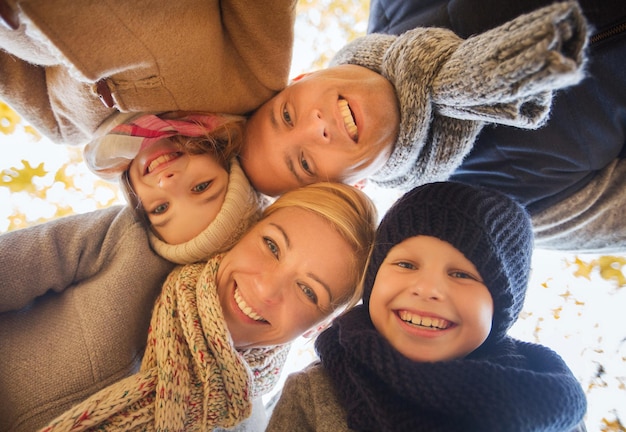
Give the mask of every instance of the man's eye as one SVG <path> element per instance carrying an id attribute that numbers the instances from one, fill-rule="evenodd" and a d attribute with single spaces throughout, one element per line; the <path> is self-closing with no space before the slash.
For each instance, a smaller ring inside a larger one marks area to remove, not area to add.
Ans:
<path id="1" fill-rule="evenodd" d="M 153 214 L 160 214 L 164 213 L 168 210 L 169 206 L 169 203 L 163 203 L 159 205 L 155 207 L 154 207 L 150 213 Z"/>
<path id="2" fill-rule="evenodd" d="M 291 116 L 288 111 L 284 106 L 282 112 L 283 119 L 288 125 L 293 126 L 293 124 Z"/>
<path id="3" fill-rule="evenodd" d="M 203 192 L 203 191 L 207 189 L 211 183 L 210 181 L 205 181 L 207 182 L 203 182 L 197 185 L 192 188 L 192 192 L 197 193 Z"/>
<path id="4" fill-rule="evenodd" d="M 267 237 L 264 237 L 263 239 L 267 246 L 270 252 L 277 258 L 279 257 L 279 249 L 275 242 L 271 239 Z"/>
<path id="5" fill-rule="evenodd" d="M 316 293 L 315 295 L 315 291 L 306 285 L 301 283 L 298 284 L 299 287 L 305 295 L 313 304 L 317 304 L 318 303 L 318 299 Z"/>

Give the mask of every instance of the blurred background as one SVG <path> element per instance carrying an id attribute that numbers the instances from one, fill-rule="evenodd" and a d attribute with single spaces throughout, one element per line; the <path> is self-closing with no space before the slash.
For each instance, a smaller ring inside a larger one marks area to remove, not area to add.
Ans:
<path id="1" fill-rule="evenodd" d="M 622 318 L 626 300 L 625 256 L 574 255 L 537 250 L 533 258 L 533 272 L 524 311 L 512 331 L 514 337 L 550 346 L 567 361 L 587 392 L 589 407 L 586 419 L 588 431 L 626 431 L 626 327 Z M 124 202 L 116 184 L 103 181 L 90 172 L 82 161 L 81 149 L 51 143 L 26 123 L 7 105 L 0 100 L 0 233 L 18 229 L 75 213 L 83 213 Z M 347 42 L 365 33 L 370 1 L 344 0 L 299 0 L 296 28 L 296 38 L 291 76 L 325 67 L 333 54 Z M 294 344 L 283 377 L 315 360 L 312 341 L 301 338 Z M 375 200 L 381 216 L 397 197 L 396 193 L 378 189 L 370 185 L 365 190 Z"/>

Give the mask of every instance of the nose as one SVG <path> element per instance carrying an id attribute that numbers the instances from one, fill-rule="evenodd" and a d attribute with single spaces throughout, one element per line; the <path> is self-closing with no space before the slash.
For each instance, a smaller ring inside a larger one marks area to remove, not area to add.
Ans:
<path id="1" fill-rule="evenodd" d="M 330 139 L 329 126 L 325 120 L 320 110 L 313 110 L 309 117 L 309 122 L 307 123 L 307 127 L 306 135 L 307 133 L 307 138 L 317 143 L 330 143 Z"/>
<path id="2" fill-rule="evenodd" d="M 438 275 L 428 275 L 422 274 L 414 280 L 411 286 L 411 293 L 424 299 L 433 300 L 443 300 L 445 296 L 445 282 L 444 278 Z"/>
<path id="3" fill-rule="evenodd" d="M 177 177 L 177 176 L 174 172 L 168 171 L 169 172 L 164 172 L 159 178 L 158 183 L 159 187 L 163 189 L 171 189 L 175 184 Z"/>
<path id="4" fill-rule="evenodd" d="M 286 283 L 279 273 L 274 271 L 267 271 L 255 280 L 255 286 L 259 297 L 265 304 L 277 304 L 282 300 L 283 294 L 283 289 Z"/>

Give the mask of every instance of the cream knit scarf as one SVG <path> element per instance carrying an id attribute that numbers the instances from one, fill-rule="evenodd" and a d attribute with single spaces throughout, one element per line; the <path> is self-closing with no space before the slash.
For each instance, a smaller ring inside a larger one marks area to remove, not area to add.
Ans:
<path id="1" fill-rule="evenodd" d="M 389 161 L 370 179 L 382 186 L 409 190 L 418 185 L 447 179 L 471 149 L 476 137 L 485 123 L 496 123 L 530 129 L 539 127 L 548 120 L 553 91 L 578 83 L 582 79 L 587 35 L 586 23 L 577 3 L 570 1 L 551 5 L 521 16 L 489 31 L 463 40 L 449 30 L 440 28 L 415 28 L 399 36 L 373 34 L 357 39 L 339 51 L 331 64 L 353 64 L 363 66 L 378 72 L 393 84 L 398 98 L 401 115 L 399 134 Z"/>
<path id="2" fill-rule="evenodd" d="M 217 255 L 206 263 L 192 264 L 176 268 L 168 277 L 153 312 L 146 352 L 139 372 L 102 390 L 54 420 L 42 431 L 80 431 L 89 430 L 110 431 L 129 430 L 164 431 L 210 431 L 217 427 L 230 428 L 248 417 L 251 411 L 250 399 L 266 391 L 273 386 L 286 356 L 287 346 L 253 349 L 241 354 L 235 349 L 225 324 L 216 289 L 215 278 L 223 255 Z"/>

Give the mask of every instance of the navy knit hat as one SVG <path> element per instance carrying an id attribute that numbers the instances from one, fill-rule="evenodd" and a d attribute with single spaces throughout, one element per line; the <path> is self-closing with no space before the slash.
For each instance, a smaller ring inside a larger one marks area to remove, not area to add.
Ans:
<path id="1" fill-rule="evenodd" d="M 421 235 L 432 236 L 449 243 L 462 253 L 475 266 L 492 296 L 494 307 L 493 325 L 488 340 L 493 341 L 501 339 L 517 319 L 523 305 L 529 276 L 533 242 L 530 218 L 522 207 L 507 196 L 494 190 L 476 187 L 454 182 L 439 182 L 420 186 L 405 194 L 389 209 L 378 228 L 376 241 L 366 275 L 363 301 L 368 304 L 375 278 L 379 268 L 391 248 L 409 237 Z"/>

